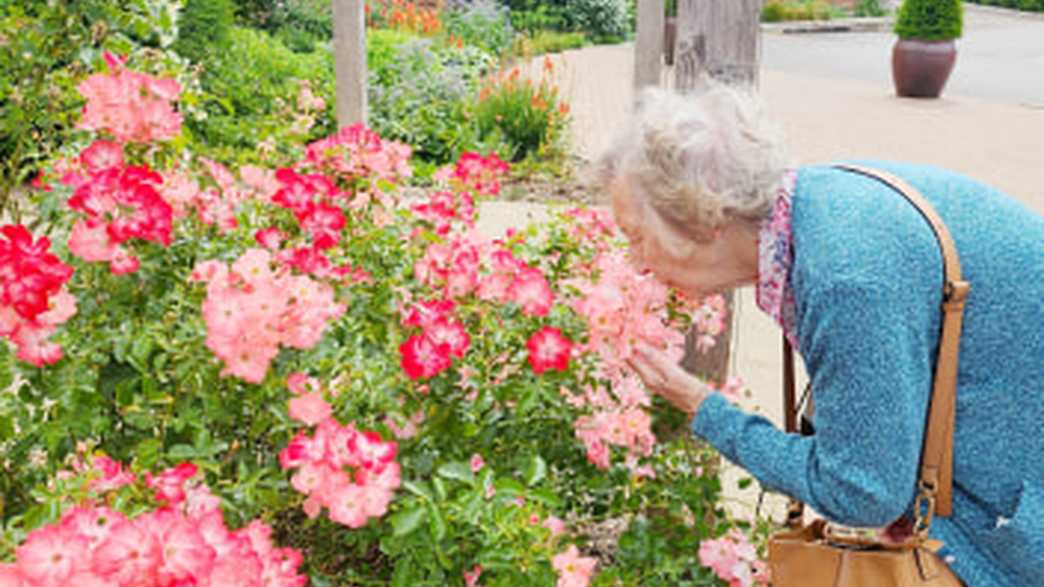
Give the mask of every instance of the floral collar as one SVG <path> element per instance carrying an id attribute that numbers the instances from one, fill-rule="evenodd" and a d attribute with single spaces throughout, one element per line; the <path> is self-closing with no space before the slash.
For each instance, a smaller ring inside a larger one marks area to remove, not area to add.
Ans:
<path id="1" fill-rule="evenodd" d="M 783 177 L 772 212 L 768 218 L 762 222 L 759 232 L 759 254 L 758 283 L 756 289 L 756 303 L 761 310 L 773 318 L 782 329 L 787 339 L 796 350 L 798 347 L 796 321 L 796 306 L 793 293 L 789 285 L 789 274 L 793 259 L 793 241 L 791 219 L 792 210 L 791 206 L 797 175 L 796 170 L 787 170 Z"/>

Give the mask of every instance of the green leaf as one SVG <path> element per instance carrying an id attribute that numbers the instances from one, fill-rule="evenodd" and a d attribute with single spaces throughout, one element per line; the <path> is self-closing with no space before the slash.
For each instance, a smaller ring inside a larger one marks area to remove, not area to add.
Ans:
<path id="1" fill-rule="evenodd" d="M 546 477 L 547 469 L 546 462 L 538 455 L 534 455 L 530 460 L 525 476 L 526 485 L 532 487 L 541 481 Z"/>
<path id="2" fill-rule="evenodd" d="M 464 482 L 472 486 L 475 481 L 474 475 L 469 466 L 465 463 L 455 461 L 441 466 L 437 471 L 438 475 L 445 478 Z"/>
<path id="3" fill-rule="evenodd" d="M 151 469 L 158 462 L 162 448 L 162 442 L 157 439 L 152 438 L 146 439 L 139 443 L 134 451 L 138 462 L 143 469 Z"/>
<path id="4" fill-rule="evenodd" d="M 399 537 L 407 535 L 416 530 L 427 515 L 427 508 L 422 505 L 417 505 L 412 508 L 395 514 L 392 518 L 392 523 L 394 536 Z"/>
<path id="5" fill-rule="evenodd" d="M 445 538 L 447 529 L 445 521 L 439 509 L 433 505 L 429 504 L 426 508 L 429 520 L 429 528 L 432 538 L 437 542 Z"/>
<path id="6" fill-rule="evenodd" d="M 426 485 L 410 481 L 404 481 L 401 487 L 414 494 L 423 497 L 430 501 L 434 501 L 434 497 L 430 489 Z"/>
<path id="7" fill-rule="evenodd" d="M 197 457 L 197 452 L 194 446 L 184 444 L 178 444 L 171 447 L 167 451 L 167 455 L 171 458 L 176 460 L 191 459 Z"/>

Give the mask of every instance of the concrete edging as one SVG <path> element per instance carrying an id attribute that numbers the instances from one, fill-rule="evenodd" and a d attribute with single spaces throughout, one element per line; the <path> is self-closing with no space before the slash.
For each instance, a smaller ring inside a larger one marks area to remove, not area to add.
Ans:
<path id="1" fill-rule="evenodd" d="M 784 34 L 830 33 L 843 32 L 890 32 L 894 24 L 894 16 L 880 17 L 846 18 L 820 21 L 796 21 L 773 23 L 761 23 L 761 29 L 763 33 Z"/>
<path id="2" fill-rule="evenodd" d="M 1015 9 L 996 6 L 992 6 L 969 2 L 962 2 L 965 11 L 973 11 L 990 14 L 1015 18 L 1024 18 L 1038 20 L 1044 20 L 1044 12 L 1039 12 L 1023 11 Z"/>

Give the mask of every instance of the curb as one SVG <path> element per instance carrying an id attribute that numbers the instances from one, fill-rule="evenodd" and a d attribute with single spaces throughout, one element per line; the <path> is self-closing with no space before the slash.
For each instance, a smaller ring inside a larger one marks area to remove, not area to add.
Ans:
<path id="1" fill-rule="evenodd" d="M 885 17 L 847 18 L 821 21 L 798 21 L 774 23 L 761 23 L 761 32 L 775 34 L 800 34 L 850 32 L 891 32 L 894 22 L 894 17 L 889 16 Z"/>
<path id="2" fill-rule="evenodd" d="M 992 15 L 1003 16 L 1019 19 L 1040 20 L 1044 20 L 1044 12 L 1038 12 L 1024 11 L 1003 7 L 986 5 L 969 2 L 962 2 L 965 12 L 969 11 Z"/>

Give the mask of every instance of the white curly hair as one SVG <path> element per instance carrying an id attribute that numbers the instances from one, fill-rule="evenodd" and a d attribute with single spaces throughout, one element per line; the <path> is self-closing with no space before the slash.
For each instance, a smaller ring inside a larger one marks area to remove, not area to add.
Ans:
<path id="1" fill-rule="evenodd" d="M 684 243 L 668 232 L 677 232 L 693 243 L 705 242 L 724 224 L 738 220 L 755 223 L 768 216 L 788 162 L 778 127 L 769 120 L 760 103 L 750 92 L 712 83 L 699 93 L 683 94 L 655 88 L 645 90 L 640 96 L 635 115 L 609 148 L 593 163 L 593 180 L 605 190 L 618 178 L 626 180 L 632 196 L 646 213 L 643 224 L 669 250 L 684 256 Z M 663 224 L 673 227 L 674 231 L 663 231 Z"/>

